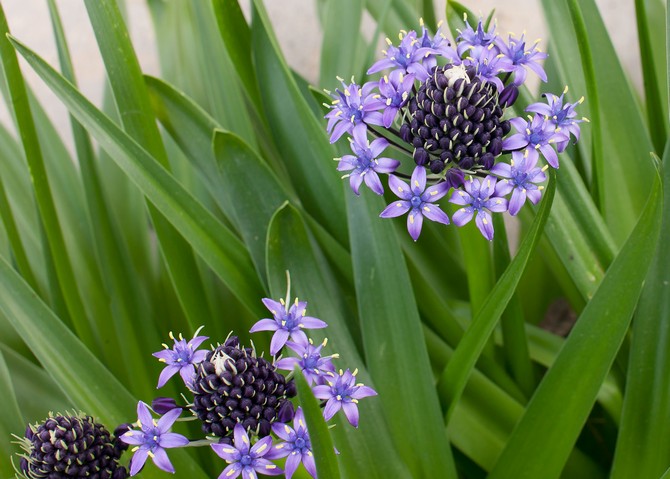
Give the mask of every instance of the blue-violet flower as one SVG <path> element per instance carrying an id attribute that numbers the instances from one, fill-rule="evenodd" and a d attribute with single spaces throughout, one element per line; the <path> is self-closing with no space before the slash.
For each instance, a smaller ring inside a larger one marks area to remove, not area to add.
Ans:
<path id="1" fill-rule="evenodd" d="M 300 357 L 287 357 L 276 361 L 275 366 L 279 369 L 293 371 L 296 365 L 300 367 L 304 376 L 309 384 L 324 384 L 328 377 L 335 375 L 335 368 L 332 363 L 332 359 L 340 357 L 337 353 L 329 356 L 321 356 L 321 349 L 327 344 L 327 339 L 315 347 L 311 339 L 305 341 L 299 338 L 296 342 L 287 341 L 286 345 Z"/>
<path id="2" fill-rule="evenodd" d="M 163 387 L 168 380 L 179 371 L 181 377 L 187 385 L 189 385 L 195 373 L 195 365 L 202 361 L 208 351 L 203 350 L 197 351 L 196 349 L 209 337 L 197 335 L 201 328 L 196 331 L 193 339 L 189 341 L 184 340 L 180 333 L 178 341 L 170 331 L 170 337 L 175 342 L 171 350 L 167 344 L 163 344 L 164 350 L 154 353 L 153 356 L 157 358 L 166 365 L 159 377 L 157 388 Z"/>
<path id="3" fill-rule="evenodd" d="M 327 130 L 331 134 L 330 142 L 333 143 L 339 139 L 344 133 L 351 133 L 354 127 L 360 123 L 364 123 L 372 125 L 382 125 L 382 114 L 378 111 L 378 101 L 373 98 L 371 91 L 375 84 L 372 82 L 367 83 L 362 87 L 353 82 L 348 85 L 341 79 L 343 91 L 336 89 L 335 94 L 328 92 L 334 99 L 330 105 L 323 104 L 332 110 L 324 117 L 328 119 Z"/>
<path id="4" fill-rule="evenodd" d="M 347 419 L 352 426 L 358 427 L 359 413 L 357 404 L 359 399 L 371 396 L 376 396 L 377 394 L 373 389 L 360 383 L 356 383 L 356 379 L 357 369 L 353 373 L 348 369 L 344 372 L 340 371 L 340 374 L 335 378 L 328 380 L 328 384 L 315 386 L 312 390 L 316 398 L 327 400 L 323 413 L 326 421 L 330 420 L 341 408 Z"/>
<path id="5" fill-rule="evenodd" d="M 490 212 L 503 212 L 507 210 L 508 200 L 497 195 L 495 190 L 496 182 L 496 178 L 492 176 L 488 176 L 481 181 L 476 178 L 472 178 L 465 180 L 463 187 L 465 191 L 461 190 L 454 191 L 449 202 L 464 206 L 452 215 L 452 219 L 457 226 L 462 226 L 466 224 L 476 215 L 475 220 L 477 226 L 484 237 L 490 241 L 493 239 L 494 231 Z"/>
<path id="6" fill-rule="evenodd" d="M 219 479 L 232 479 L 236 478 L 241 474 L 244 479 L 257 479 L 257 472 L 267 475 L 279 475 L 284 472 L 277 466 L 264 457 L 271 451 L 272 443 L 272 438 L 267 436 L 259 440 L 251 447 L 249 436 L 242 425 L 238 423 L 233 429 L 234 441 L 232 445 L 221 443 L 211 445 L 212 449 L 229 464 L 222 472 L 219 476 Z"/>
<path id="7" fill-rule="evenodd" d="M 496 183 L 495 190 L 496 196 L 505 196 L 512 192 L 508 207 L 508 211 L 512 216 L 516 215 L 524 204 L 527 197 L 533 204 L 537 204 L 541 197 L 541 191 L 543 187 L 538 185 L 546 180 L 546 176 L 544 172 L 548 166 L 546 165 L 542 168 L 536 167 L 537 161 L 537 157 L 532 158 L 527 154 L 528 150 L 524 153 L 517 151 L 512 152 L 512 159 L 510 164 L 502 162 L 498 163 L 491 169 L 491 173 L 504 178 Z"/>
<path id="8" fill-rule="evenodd" d="M 275 459 L 288 456 L 284 467 L 284 471 L 286 479 L 290 479 L 297 469 L 301 462 L 304 464 L 305 468 L 310 475 L 315 478 L 317 475 L 315 462 L 310 439 L 307 429 L 304 414 L 301 408 L 297 407 L 293 422 L 293 428 L 286 424 L 275 423 L 272 428 L 274 433 L 285 442 L 278 443 L 273 446 L 271 452 L 265 456 L 269 459 Z"/>

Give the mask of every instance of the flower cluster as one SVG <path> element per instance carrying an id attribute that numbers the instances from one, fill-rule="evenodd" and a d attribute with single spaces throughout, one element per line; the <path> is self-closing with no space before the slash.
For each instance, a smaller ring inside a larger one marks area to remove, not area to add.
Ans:
<path id="1" fill-rule="evenodd" d="M 331 144 L 348 134 L 353 154 L 338 158 L 338 170 L 345 172 L 354 193 L 359 196 L 362 182 L 376 194 L 384 195 L 384 188 L 379 174 L 388 175 L 388 187 L 398 199 L 389 204 L 380 214 L 383 219 L 407 214 L 407 230 L 416 242 L 421 232 L 424 217 L 435 222 L 462 226 L 474 219 L 481 233 L 490 241 L 494 236 L 491 213 L 508 212 L 515 216 L 527 199 L 535 205 L 540 199 L 547 166 L 559 168 L 558 154 L 566 149 L 571 139 L 579 140 L 580 128 L 576 108 L 583 100 L 573 103 L 565 101 L 566 89 L 560 97 L 549 93 L 544 95 L 546 101 L 526 106 L 529 117 L 515 117 L 511 111 L 530 70 L 545 82 L 547 77 L 541 63 L 547 56 L 538 47 L 538 41 L 528 45 L 524 36 L 517 37 L 511 34 L 505 40 L 480 20 L 473 28 L 465 17 L 465 28 L 460 29 L 454 46 L 440 29 L 433 37 L 421 21 L 421 32 L 400 32 L 398 46 L 387 38 L 388 48 L 382 52 L 384 56 L 367 70 L 369 75 L 384 71 L 382 78 L 359 85 L 352 79 L 349 84 L 340 79 L 343 88 L 327 93 L 333 97 L 327 116 Z M 382 156 L 390 148 L 413 159 L 412 171 L 401 172 L 401 160 Z M 461 206 L 450 218 L 436 202 L 447 195 L 449 203 Z M 541 156 L 547 165 L 537 166 Z"/>

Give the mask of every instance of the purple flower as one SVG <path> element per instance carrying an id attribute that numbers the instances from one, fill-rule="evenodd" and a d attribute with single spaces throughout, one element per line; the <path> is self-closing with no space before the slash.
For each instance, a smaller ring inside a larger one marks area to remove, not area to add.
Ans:
<path id="1" fill-rule="evenodd" d="M 496 40 L 496 44 L 502 54 L 512 63 L 514 75 L 513 83 L 518 86 L 525 82 L 526 74 L 526 67 L 535 72 L 542 81 L 547 82 L 547 77 L 545 72 L 539 61 L 546 59 L 548 55 L 537 48 L 539 40 L 527 51 L 524 36 L 523 34 L 518 40 L 510 33 L 507 44 L 501 37 Z"/>
<path id="2" fill-rule="evenodd" d="M 586 118 L 576 119 L 577 114 L 575 108 L 584 101 L 584 96 L 574 103 L 567 103 L 563 104 L 564 96 L 567 91 L 567 86 L 560 97 L 550 93 L 544 94 L 545 98 L 547 99 L 547 103 L 535 103 L 528 106 L 525 111 L 534 112 L 544 116 L 546 120 L 555 126 L 558 131 L 565 130 L 578 141 L 580 136 L 580 129 L 579 124 L 583 121 L 589 121 Z M 557 148 L 558 152 L 564 151 L 568 144 L 568 140 L 557 142 Z"/>
<path id="3" fill-rule="evenodd" d="M 355 383 L 356 379 L 357 369 L 353 373 L 348 369 L 344 372 L 340 371 L 340 374 L 333 380 L 329 380 L 327 385 L 323 385 L 315 386 L 312 390 L 316 398 L 327 400 L 323 413 L 326 421 L 330 420 L 341 408 L 347 419 L 352 426 L 358 427 L 359 415 L 357 404 L 359 399 L 370 396 L 376 396 L 377 394 L 373 389 L 360 383 Z"/>
<path id="4" fill-rule="evenodd" d="M 537 161 L 537 157 L 532 158 L 527 154 L 515 150 L 512 154 L 512 159 L 510 164 L 502 163 L 497 163 L 490 172 L 506 179 L 498 181 L 495 187 L 495 196 L 505 196 L 512 192 L 508 210 L 511 215 L 516 215 L 524 204 L 527 197 L 533 204 L 537 204 L 541 197 L 542 186 L 537 185 L 546 180 L 546 176 L 544 172 L 548 166 L 542 168 L 536 167 Z"/>
<path id="5" fill-rule="evenodd" d="M 406 102 L 414 84 L 415 76 L 412 74 L 406 75 L 400 70 L 395 70 L 380 80 L 378 87 L 380 93 L 374 97 L 379 99 L 381 104 L 380 109 L 383 109 L 382 119 L 384 128 L 389 128 L 392 124 L 396 116 L 398 111 Z"/>
<path id="6" fill-rule="evenodd" d="M 395 195 L 402 199 L 389 204 L 382 212 L 379 217 L 386 218 L 396 217 L 409 212 L 407 226 L 410 236 L 416 241 L 420 235 L 424 216 L 430 220 L 449 225 L 449 218 L 434 202 L 445 196 L 449 189 L 449 185 L 445 181 L 426 188 L 426 170 L 422 167 L 417 165 L 412 174 L 410 187 L 403 181 L 392 175 L 389 176 L 389 186 Z"/>
<path id="7" fill-rule="evenodd" d="M 175 471 L 166 453 L 165 448 L 183 447 L 190 443 L 188 439 L 180 434 L 169 432 L 172 426 L 181 413 L 182 409 L 173 409 L 160 418 L 157 422 L 152 417 L 148 407 L 145 403 L 140 401 L 137 408 L 138 419 L 137 424 L 140 430 L 131 430 L 123 434 L 120 438 L 125 443 L 137 446 L 133 449 L 134 453 L 130 465 L 130 475 L 132 476 L 138 473 L 145 464 L 147 457 L 151 457 L 155 465 L 166 472 L 174 473 Z"/>
<path id="8" fill-rule="evenodd" d="M 495 25 L 488 31 L 484 31 L 482 20 L 481 17 L 478 22 L 476 32 L 465 18 L 465 22 L 466 26 L 464 30 L 458 30 L 459 34 L 457 38 L 458 43 L 457 48 L 458 55 L 461 56 L 468 50 L 472 50 L 472 56 L 478 56 L 480 50 L 484 49 L 490 45 L 495 43 L 497 36 L 495 32 Z"/>
<path id="9" fill-rule="evenodd" d="M 391 40 L 387 38 L 386 41 L 389 46 L 387 50 L 383 51 L 385 57 L 373 64 L 367 72 L 368 75 L 390 68 L 399 70 L 403 72 L 414 74 L 419 81 L 425 81 L 430 74 L 422 62 L 425 57 L 436 52 L 430 48 L 422 47 L 420 43 L 417 39 L 417 35 L 415 31 L 411 31 L 403 35 L 402 32 L 399 36 L 401 40 L 399 47 L 393 46 Z"/>
<path id="10" fill-rule="evenodd" d="M 285 478 L 290 479 L 297 469 L 301 462 L 304 464 L 305 468 L 312 477 L 316 478 L 317 474 L 310 438 L 307 429 L 303 411 L 299 406 L 295 414 L 293 422 L 293 428 L 286 424 L 274 423 L 272 427 L 274 433 L 285 442 L 278 443 L 273 446 L 271 452 L 266 455 L 267 459 L 275 459 L 288 456 L 285 465 Z"/>
<path id="11" fill-rule="evenodd" d="M 512 71 L 513 67 L 512 63 L 507 57 L 500 55 L 494 44 L 490 44 L 485 48 L 481 48 L 477 51 L 473 51 L 473 55 L 467 58 L 463 63 L 467 66 L 474 66 L 477 77 L 495 84 L 500 93 L 504 88 L 502 80 L 496 76 L 502 72 Z"/>
<path id="12" fill-rule="evenodd" d="M 305 316 L 307 303 L 305 302 L 300 302 L 296 299 L 289 309 L 283 300 L 278 302 L 268 298 L 263 298 L 263 303 L 273 315 L 273 319 L 263 319 L 259 321 L 251 328 L 250 332 L 265 331 L 275 331 L 271 341 L 270 354 L 275 355 L 285 344 L 289 337 L 295 341 L 307 341 L 307 337 L 301 328 L 312 329 L 318 329 L 327 327 L 327 323 L 317 318 Z"/>
<path id="13" fill-rule="evenodd" d="M 167 344 L 163 344 L 164 350 L 152 354 L 167 365 L 160 374 L 157 388 L 163 387 L 168 380 L 174 375 L 179 372 L 186 385 L 189 385 L 195 373 L 195 365 L 203 361 L 207 352 L 206 350 L 195 351 L 208 337 L 197 335 L 201 328 L 197 330 L 192 340 L 186 342 L 180 333 L 178 341 L 170 331 L 170 337 L 175 342 L 171 350 Z"/>
<path id="14" fill-rule="evenodd" d="M 353 130 L 353 140 L 351 143 L 351 148 L 355 155 L 345 155 L 339 161 L 337 171 L 343 171 L 354 170 L 350 173 L 342 177 L 344 178 L 349 177 L 351 187 L 355 194 L 359 196 L 359 188 L 364 179 L 367 186 L 374 192 L 379 195 L 383 195 L 384 189 L 377 173 L 391 173 L 400 165 L 399 161 L 387 158 L 377 158 L 388 145 L 388 141 L 382 138 L 379 138 L 370 143 L 367 137 L 367 127 L 363 124 L 359 124 Z"/>
<path id="15" fill-rule="evenodd" d="M 462 226 L 471 221 L 472 217 L 476 214 L 475 222 L 478 228 L 485 238 L 492 240 L 494 235 L 494 231 L 490 212 L 503 212 L 507 210 L 508 203 L 506 199 L 498 196 L 495 191 L 496 181 L 495 177 L 488 176 L 482 180 L 470 178 L 465 181 L 463 186 L 466 191 L 458 190 L 454 191 L 449 201 L 455 204 L 465 206 L 457 211 L 452 217 L 454 223 L 458 226 Z"/>
<path id="16" fill-rule="evenodd" d="M 559 168 L 557 152 L 553 149 L 552 144 L 568 141 L 569 137 L 564 133 L 556 129 L 555 125 L 548 121 L 541 114 L 536 114 L 529 122 L 520 117 L 513 118 L 509 120 L 512 125 L 519 133 L 513 135 L 503 140 L 503 150 L 515 150 L 529 151 L 529 157 L 536 157 L 538 154 L 536 150 L 540 151 L 544 157 L 553 168 Z"/>
<path id="17" fill-rule="evenodd" d="M 423 19 L 420 19 L 422 30 L 422 36 L 418 40 L 421 47 L 428 48 L 433 52 L 423 59 L 422 64 L 426 70 L 430 73 L 432 69 L 437 65 L 437 61 L 436 56 L 441 56 L 456 63 L 460 63 L 460 57 L 447 38 L 441 30 L 442 22 L 438 23 L 438 31 L 432 38 L 423 23 Z"/>
<path id="18" fill-rule="evenodd" d="M 335 369 L 332 363 L 332 359 L 340 356 L 336 354 L 328 356 L 321 356 L 321 349 L 328 343 L 326 338 L 320 345 L 315 347 L 311 339 L 304 341 L 300 339 L 294 342 L 288 340 L 286 345 L 297 354 L 300 358 L 292 357 L 282 358 L 276 362 L 275 366 L 279 369 L 293 371 L 296 365 L 300 367 L 308 383 L 324 384 L 327 378 L 334 375 Z"/>
<path id="19" fill-rule="evenodd" d="M 330 143 L 334 143 L 345 133 L 351 133 L 354 127 L 361 123 L 366 123 L 372 125 L 382 125 L 382 117 L 381 113 L 375 110 L 379 110 L 379 102 L 373 98 L 371 92 L 376 83 L 371 82 L 367 83 L 361 87 L 353 82 L 347 86 L 341 78 L 343 90 L 336 89 L 336 94 L 329 93 L 334 99 L 331 105 L 325 104 L 326 107 L 333 109 L 324 117 L 328 119 L 327 130 L 331 134 Z"/>
<path id="20" fill-rule="evenodd" d="M 211 446 L 214 451 L 229 464 L 222 472 L 219 476 L 219 479 L 232 479 L 236 478 L 241 474 L 244 479 L 257 479 L 257 472 L 267 475 L 279 475 L 284 472 L 277 466 L 264 457 L 271 451 L 272 443 L 272 439 L 269 435 L 259 440 L 252 446 L 246 431 L 240 423 L 236 423 L 233 431 L 234 439 L 233 445 L 229 445 L 224 443 L 212 444 Z"/>

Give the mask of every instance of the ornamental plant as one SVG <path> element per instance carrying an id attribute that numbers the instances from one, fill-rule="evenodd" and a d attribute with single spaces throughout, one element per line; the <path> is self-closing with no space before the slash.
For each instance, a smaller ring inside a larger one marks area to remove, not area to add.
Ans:
<path id="1" fill-rule="evenodd" d="M 104 100 L 94 105 L 78 87 L 79 60 L 71 56 L 81 38 L 62 26 L 83 17 L 59 10 L 60 2 L 46 0 L 58 60 L 34 45 L 36 27 L 3 3 L 0 9 L 0 93 L 9 113 L 0 134 L 0 477 L 209 478 L 283 476 L 297 478 L 634 478 L 667 479 L 670 460 L 669 294 L 668 162 L 668 11 L 664 1 L 630 1 L 636 12 L 623 18 L 618 9 L 605 10 L 636 30 L 639 49 L 632 64 L 619 59 L 595 0 L 539 0 L 545 19 L 541 42 L 532 34 L 508 33 L 507 18 L 519 19 L 524 2 L 498 2 L 499 18 L 473 2 L 314 0 L 320 38 L 308 38 L 307 22 L 291 20 L 292 41 L 320 47 L 318 69 L 305 69 L 282 51 L 272 2 L 225 0 L 166 2 L 148 0 L 161 71 L 146 75 L 127 29 L 135 11 L 117 0 L 75 1 L 89 21 L 106 75 Z M 36 89 L 48 89 L 67 109 L 70 119 L 47 116 Z M 286 297 L 286 270 L 292 272 L 292 297 Z"/>

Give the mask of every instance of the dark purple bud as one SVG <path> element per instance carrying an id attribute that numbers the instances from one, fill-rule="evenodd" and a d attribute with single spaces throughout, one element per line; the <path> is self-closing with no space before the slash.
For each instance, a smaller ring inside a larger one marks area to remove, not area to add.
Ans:
<path id="1" fill-rule="evenodd" d="M 173 409 L 178 408 L 176 402 L 173 398 L 165 397 L 157 397 L 151 402 L 151 407 L 157 414 L 161 415 L 165 414 Z"/>
<path id="2" fill-rule="evenodd" d="M 489 170 L 493 167 L 495 157 L 490 153 L 486 153 L 480 158 L 480 162 L 484 169 Z"/>
<path id="3" fill-rule="evenodd" d="M 446 179 L 447 183 L 450 187 L 457 188 L 464 184 L 464 172 L 457 168 L 452 168 L 447 171 L 446 175 Z"/>
<path id="4" fill-rule="evenodd" d="M 474 166 L 475 162 L 474 163 L 474 158 L 470 157 L 463 157 L 459 162 L 459 167 L 460 167 L 464 169 L 470 169 Z"/>
<path id="5" fill-rule="evenodd" d="M 438 174 L 444 170 L 445 166 L 444 162 L 441 160 L 433 160 L 430 164 L 430 169 L 432 173 L 437 174 Z"/>
<path id="6" fill-rule="evenodd" d="M 512 106 L 515 102 L 518 97 L 519 93 L 518 87 L 513 84 L 509 84 L 511 85 L 506 86 L 500 94 L 499 99 L 499 104 L 504 108 Z"/>
<path id="7" fill-rule="evenodd" d="M 437 127 L 439 123 L 438 119 L 433 115 L 429 114 L 425 116 L 424 123 L 427 126 L 433 128 L 433 127 Z"/>
<path id="8" fill-rule="evenodd" d="M 501 154 L 502 150 L 502 140 L 499 138 L 495 138 L 493 139 L 492 139 L 490 144 L 488 148 L 488 152 L 489 152 L 495 157 Z"/>
<path id="9" fill-rule="evenodd" d="M 437 75 L 437 77 L 436 81 L 437 85 L 440 90 L 444 90 L 447 89 L 448 85 L 448 78 L 443 74 L 439 74 L 441 75 Z M 453 97 L 453 92 L 452 94 L 452 99 Z"/>
<path id="10" fill-rule="evenodd" d="M 28 475 L 29 471 L 28 466 L 28 462 L 26 458 L 25 457 L 21 457 L 20 462 L 20 468 L 23 473 L 27 475 Z"/>
<path id="11" fill-rule="evenodd" d="M 505 135 L 510 132 L 511 126 L 511 125 L 509 121 L 507 120 L 500 122 L 500 126 L 504 135 Z"/>
<path id="12" fill-rule="evenodd" d="M 31 427 L 27 425 L 25 433 L 25 437 L 30 440 L 33 438 L 34 433 Z"/>
<path id="13" fill-rule="evenodd" d="M 288 423 L 293 420 L 295 413 L 293 405 L 290 401 L 285 401 L 280 407 L 277 416 L 277 421 L 284 423 Z"/>
<path id="14" fill-rule="evenodd" d="M 433 138 L 427 139 L 424 145 L 425 149 L 429 151 L 434 151 L 438 149 L 439 145 L 438 141 Z"/>
<path id="15" fill-rule="evenodd" d="M 429 159 L 429 155 L 427 151 L 425 149 L 421 148 L 416 148 L 413 155 L 415 163 L 419 166 L 425 166 Z"/>
<path id="16" fill-rule="evenodd" d="M 404 123 L 400 128 L 399 133 L 402 140 L 406 142 L 411 142 L 412 136 L 410 129 L 410 127 L 408 124 Z"/>

